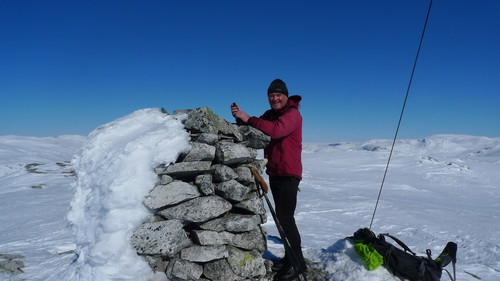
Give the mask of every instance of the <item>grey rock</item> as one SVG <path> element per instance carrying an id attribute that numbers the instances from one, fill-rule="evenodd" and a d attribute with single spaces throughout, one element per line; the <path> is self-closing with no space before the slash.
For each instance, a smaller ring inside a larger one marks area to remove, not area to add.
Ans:
<path id="1" fill-rule="evenodd" d="M 239 234 L 235 234 L 232 238 L 230 244 L 239 248 L 249 250 L 256 250 L 262 253 L 267 249 L 267 244 L 266 240 L 267 238 L 267 234 L 265 230 L 260 226 L 258 229 L 247 232 L 244 232 Z"/>
<path id="2" fill-rule="evenodd" d="M 0 273 L 2 272 L 6 272 L 12 274 L 19 274 L 24 272 L 23 269 L 25 265 L 23 261 L 19 260 L 25 258 L 24 256 L 16 254 L 0 254 Z"/>
<path id="3" fill-rule="evenodd" d="M 190 261 L 195 262 L 207 262 L 224 258 L 228 257 L 229 254 L 226 246 L 224 245 L 203 246 L 194 244 L 190 247 L 181 250 L 180 255 L 181 259 Z"/>
<path id="4" fill-rule="evenodd" d="M 145 206 L 153 210 L 176 204 L 193 199 L 201 195 L 198 190 L 196 186 L 185 182 L 179 181 L 175 181 L 165 185 L 158 185 L 154 187 L 144 201 Z"/>
<path id="5" fill-rule="evenodd" d="M 254 214 L 261 215 L 265 214 L 266 212 L 262 199 L 256 196 L 253 196 L 253 198 L 246 200 L 243 201 L 235 205 L 235 207 L 246 210 Z M 254 194 L 256 193 L 251 193 Z"/>
<path id="6" fill-rule="evenodd" d="M 190 111 L 184 125 L 187 130 L 193 132 L 211 133 L 216 134 L 221 134 L 233 136 L 240 141 L 244 138 L 238 130 L 235 130 L 232 124 L 212 112 L 211 108 L 205 107 Z"/>
<path id="7" fill-rule="evenodd" d="M 221 164 L 214 164 L 216 165 L 212 165 L 211 170 L 212 170 L 213 178 L 214 182 L 222 182 L 227 181 L 238 178 L 238 174 L 231 168 L 225 165 Z"/>
<path id="8" fill-rule="evenodd" d="M 212 163 L 211 161 L 200 161 L 196 162 L 185 162 L 175 163 L 170 165 L 160 172 L 160 174 L 166 174 L 178 178 L 185 178 L 194 177 L 197 175 L 209 172 L 210 171 L 210 167 Z"/>
<path id="9" fill-rule="evenodd" d="M 241 280 L 242 278 L 236 275 L 232 270 L 226 259 L 222 259 L 204 264 L 203 269 L 203 275 L 207 278 L 214 281 L 232 281 Z"/>
<path id="10" fill-rule="evenodd" d="M 135 230 L 131 239 L 132 245 L 136 250 L 138 254 L 163 256 L 167 256 L 171 257 L 184 248 L 193 244 L 183 229 L 181 221 L 175 220 L 168 220 L 165 221 L 149 223 L 145 223 Z"/>
<path id="11" fill-rule="evenodd" d="M 215 186 L 212 181 L 212 175 L 210 174 L 205 174 L 201 175 L 198 175 L 195 179 L 195 184 L 198 188 L 201 193 L 205 195 L 210 195 L 214 194 L 215 190 Z"/>
<path id="12" fill-rule="evenodd" d="M 256 215 L 246 215 L 234 214 L 230 213 L 222 218 L 218 218 L 207 222 L 200 225 L 201 229 L 217 231 L 227 231 L 237 233 L 258 229 L 258 227 L 261 222 L 261 218 Z"/>
<path id="13" fill-rule="evenodd" d="M 262 254 L 257 251 L 244 251 L 234 247 L 229 247 L 229 257 L 226 259 L 234 273 L 245 278 L 248 278 L 260 276 L 264 276 L 266 273 L 266 269 L 264 261 Z"/>
<path id="14" fill-rule="evenodd" d="M 248 167 L 250 168 L 253 167 L 257 169 L 257 170 L 261 175 L 264 174 L 264 173 L 268 160 L 264 158 L 262 159 L 256 159 L 254 160 L 249 164 L 243 166 Z"/>
<path id="15" fill-rule="evenodd" d="M 12 260 L 17 259 L 24 259 L 25 257 L 25 256 L 18 254 L 1 254 L 0 252 L 0 259 Z"/>
<path id="16" fill-rule="evenodd" d="M 195 230 L 192 232 L 192 236 L 195 241 L 201 245 L 206 245 L 204 246 L 213 245 L 221 245 L 230 244 L 233 239 L 235 234 L 223 231 L 222 232 L 207 230 Z"/>
<path id="17" fill-rule="evenodd" d="M 238 181 L 239 182 L 245 185 L 246 185 L 250 184 L 254 182 L 254 178 L 249 167 L 239 166 L 233 169 L 236 173 L 238 177 L 237 179 Z"/>
<path id="18" fill-rule="evenodd" d="M 181 109 L 179 110 L 174 110 L 173 115 L 178 115 L 187 114 L 193 110 L 191 109 Z"/>
<path id="19" fill-rule="evenodd" d="M 238 202 L 242 201 L 251 189 L 248 187 L 243 185 L 235 180 L 230 180 L 221 183 L 217 185 L 215 189 L 215 193 L 220 196 L 227 199 Z"/>
<path id="20" fill-rule="evenodd" d="M 210 145 L 203 143 L 196 142 L 192 142 L 190 143 L 191 147 L 190 151 L 184 156 L 182 161 L 185 162 L 206 161 L 213 161 L 215 157 L 215 146 Z"/>
<path id="21" fill-rule="evenodd" d="M 160 180 L 160 185 L 165 185 L 170 183 L 173 182 L 173 178 L 171 176 L 167 175 L 161 175 Z"/>
<path id="22" fill-rule="evenodd" d="M 166 164 L 162 164 L 160 165 L 155 168 L 154 169 L 155 173 L 161 176 L 165 172 L 167 164 L 166 166 Z"/>
<path id="23" fill-rule="evenodd" d="M 258 227 L 260 228 L 248 232 L 236 233 L 236 234 L 224 231 L 221 232 L 209 230 L 196 230 L 191 233 L 193 240 L 199 244 L 204 246 L 227 245 L 231 245 L 242 249 L 249 250 L 257 250 L 263 253 L 267 248 L 266 239 L 267 235 L 266 231 L 262 227 Z"/>
<path id="24" fill-rule="evenodd" d="M 157 256 L 144 256 L 144 257 L 153 271 L 154 272 L 165 272 L 169 263 L 168 261 L 161 257 Z"/>
<path id="25" fill-rule="evenodd" d="M 188 261 L 176 258 L 171 260 L 166 270 L 166 274 L 169 280 L 198 280 L 203 273 L 203 266 L 200 265 L 193 262 Z"/>
<path id="26" fill-rule="evenodd" d="M 232 204 L 220 197 L 215 195 L 213 196 L 206 196 L 198 197 L 194 199 L 174 206 L 163 210 L 157 213 L 168 219 L 176 219 L 181 221 L 185 224 L 193 222 L 204 222 L 216 218 L 232 209 Z"/>
<path id="27" fill-rule="evenodd" d="M 272 138 L 261 131 L 253 127 L 249 126 L 240 126 L 238 131 L 242 134 L 243 138 L 243 142 L 249 147 L 256 149 L 263 149 L 267 147 L 271 139 Z"/>
<path id="28" fill-rule="evenodd" d="M 245 200 L 251 199 L 255 197 L 257 193 L 257 186 L 255 182 L 245 185 L 249 188 L 251 192 L 246 195 L 244 199 Z M 260 186 L 259 189 L 260 191 Z M 270 193 L 270 190 L 269 191 Z"/>
<path id="29" fill-rule="evenodd" d="M 238 143 L 224 142 L 219 142 L 216 146 L 215 162 L 229 165 L 233 165 L 249 163 L 255 159 L 258 154 L 256 150 L 245 146 L 245 145 Z"/>
<path id="30" fill-rule="evenodd" d="M 217 134 L 209 133 L 203 133 L 195 140 L 198 142 L 203 143 L 214 146 L 219 140 L 219 138 Z"/>

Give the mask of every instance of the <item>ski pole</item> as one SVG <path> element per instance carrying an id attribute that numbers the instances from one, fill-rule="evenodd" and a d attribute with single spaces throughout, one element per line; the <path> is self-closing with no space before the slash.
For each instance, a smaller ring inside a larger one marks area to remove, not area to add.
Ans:
<path id="1" fill-rule="evenodd" d="M 278 219 L 275 211 L 267 195 L 268 190 L 268 186 L 264 179 L 260 175 L 256 168 L 252 167 L 251 171 L 254 176 L 257 187 L 258 193 L 260 197 L 264 197 L 274 220 L 281 238 L 284 243 L 284 245 L 288 250 L 292 257 L 293 262 L 292 265 L 298 273 L 300 271 L 300 267 L 299 262 L 297 255 L 293 249 Z M 304 280 L 307 281 L 307 278 L 305 272 L 302 272 L 301 274 Z"/>

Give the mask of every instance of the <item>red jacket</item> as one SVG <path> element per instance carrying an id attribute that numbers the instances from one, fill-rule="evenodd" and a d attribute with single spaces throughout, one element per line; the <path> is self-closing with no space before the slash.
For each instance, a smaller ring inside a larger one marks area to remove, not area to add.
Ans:
<path id="1" fill-rule="evenodd" d="M 271 137 L 270 143 L 264 150 L 264 157 L 268 159 L 267 168 L 266 173 L 270 176 L 291 176 L 302 179 L 302 163 L 301 159 L 302 145 L 302 117 L 298 109 L 302 98 L 297 95 L 289 97 L 286 107 L 278 111 L 271 109 L 265 112 L 260 118 L 254 117 L 250 117 L 247 124 L 260 130 Z"/>

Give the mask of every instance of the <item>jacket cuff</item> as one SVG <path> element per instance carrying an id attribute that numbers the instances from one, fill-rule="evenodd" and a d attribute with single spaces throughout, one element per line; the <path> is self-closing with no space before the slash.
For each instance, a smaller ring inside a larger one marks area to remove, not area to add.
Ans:
<path id="1" fill-rule="evenodd" d="M 253 116 L 251 117 L 247 120 L 247 124 L 253 127 L 256 125 L 258 118 Z"/>

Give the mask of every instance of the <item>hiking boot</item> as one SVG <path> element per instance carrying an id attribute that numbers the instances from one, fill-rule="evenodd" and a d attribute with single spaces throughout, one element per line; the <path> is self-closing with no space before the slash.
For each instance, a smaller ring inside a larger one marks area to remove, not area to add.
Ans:
<path id="1" fill-rule="evenodd" d="M 272 272 L 277 272 L 283 268 L 287 263 L 288 265 L 288 260 L 286 258 L 282 258 L 282 259 L 275 262 L 273 262 L 273 264 L 271 268 L 272 270 Z"/>
<path id="2" fill-rule="evenodd" d="M 301 274 L 306 271 L 306 267 L 305 265 L 300 267 L 300 269 L 296 269 L 292 266 L 288 264 L 285 264 L 275 275 L 273 280 L 276 281 L 284 281 L 293 280 L 299 276 Z"/>

